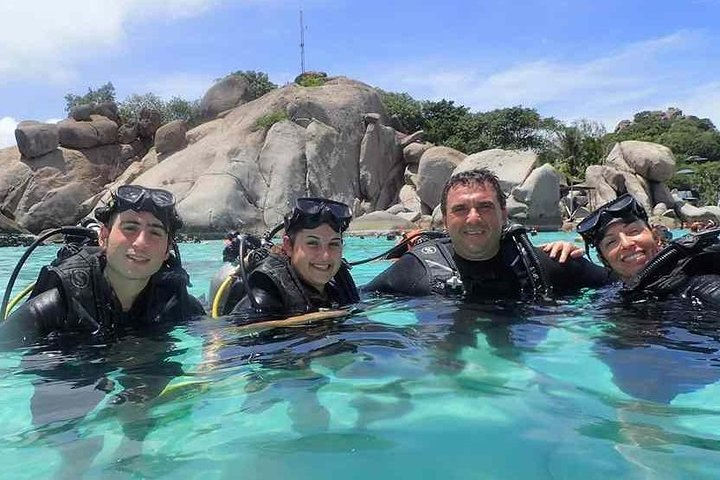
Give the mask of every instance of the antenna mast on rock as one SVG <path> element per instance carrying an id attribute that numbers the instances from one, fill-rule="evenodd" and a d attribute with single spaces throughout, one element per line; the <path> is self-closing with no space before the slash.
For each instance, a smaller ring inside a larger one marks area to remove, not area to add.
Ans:
<path id="1" fill-rule="evenodd" d="M 300 8 L 300 41 L 301 63 L 301 74 L 305 74 L 305 62 L 304 41 L 304 33 L 303 12 Z"/>

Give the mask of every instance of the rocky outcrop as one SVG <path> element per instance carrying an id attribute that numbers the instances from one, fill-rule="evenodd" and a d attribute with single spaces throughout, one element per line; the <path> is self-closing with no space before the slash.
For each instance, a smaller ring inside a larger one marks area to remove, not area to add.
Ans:
<path id="1" fill-rule="evenodd" d="M 90 121 L 77 121 L 71 118 L 60 121 L 57 125 L 59 138 L 59 143 L 66 148 L 75 149 L 87 149 L 118 142 L 118 125 L 114 122 L 104 117 L 97 115 L 92 115 Z"/>
<path id="2" fill-rule="evenodd" d="M 118 143 L 81 151 L 68 149 L 61 147 L 45 155 L 29 159 L 22 158 L 17 148 L 0 149 L 0 207 L 6 215 L 10 214 L 21 227 L 36 233 L 44 229 L 55 227 L 65 224 L 73 224 L 86 213 L 80 205 L 91 196 L 101 191 L 106 184 L 115 179 L 126 167 L 120 160 L 122 156 L 122 148 Z"/>
<path id="3" fill-rule="evenodd" d="M 589 206 L 591 210 L 616 198 L 621 194 L 630 193 L 643 205 L 647 212 L 658 215 L 654 220 L 672 227 L 679 227 L 682 221 L 686 222 L 712 220 L 720 223 L 720 211 L 713 207 L 698 208 L 684 202 L 675 200 L 665 182 L 674 176 L 676 167 L 674 156 L 668 147 L 649 142 L 635 141 L 625 141 L 616 144 L 601 165 L 589 166 L 586 171 L 586 185 L 591 187 L 589 195 Z"/>
<path id="4" fill-rule="evenodd" d="M 186 223 L 193 230 L 218 230 L 239 227 L 257 230 L 269 229 L 287 212 L 295 198 L 302 196 L 326 196 L 352 205 L 356 198 L 371 205 L 389 204 L 397 200 L 397 190 L 389 194 L 381 185 L 402 185 L 403 166 L 388 170 L 386 165 L 360 155 L 364 138 L 367 152 L 380 145 L 394 145 L 395 134 L 386 130 L 384 109 L 378 92 L 367 85 L 343 78 L 328 79 L 324 86 L 308 88 L 292 85 L 272 91 L 261 98 L 234 108 L 218 119 L 188 131 L 186 137 L 191 140 L 187 147 L 169 155 L 158 164 L 134 179 L 136 183 L 170 189 L 178 199 L 178 208 Z M 364 178 L 383 180 L 379 185 L 366 181 L 361 188 L 361 157 Z M 377 122 L 365 125 L 364 115 L 377 112 Z M 399 151 L 384 147 L 373 150 L 399 156 Z M 270 118 L 278 120 L 273 124 L 267 125 Z"/>

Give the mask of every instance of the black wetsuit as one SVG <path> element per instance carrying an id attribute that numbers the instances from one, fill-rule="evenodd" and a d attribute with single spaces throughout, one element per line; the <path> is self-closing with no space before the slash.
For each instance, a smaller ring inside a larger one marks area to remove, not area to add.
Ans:
<path id="1" fill-rule="evenodd" d="M 545 293 L 564 294 L 586 287 L 598 287 L 610 283 L 611 279 L 606 269 L 599 267 L 584 259 L 570 259 L 564 263 L 555 262 L 539 249 L 513 239 L 525 234 L 518 227 L 502 235 L 500 251 L 495 257 L 484 261 L 469 261 L 455 254 L 449 238 L 422 243 L 404 255 L 393 265 L 373 279 L 362 290 L 416 296 L 435 294 L 447 295 L 462 294 L 470 300 L 523 299 L 541 296 L 539 290 L 545 289 Z"/>
<path id="2" fill-rule="evenodd" d="M 626 298 L 631 300 L 652 298 L 657 299 L 672 297 L 680 297 L 701 303 L 709 308 L 720 311 L 720 241 L 717 237 L 719 230 L 714 230 L 697 234 L 691 234 L 672 242 L 664 249 L 634 278 L 625 285 L 622 291 Z"/>
<path id="3" fill-rule="evenodd" d="M 248 294 L 233 308 L 232 315 L 240 315 L 251 318 L 252 322 L 271 317 L 295 315 L 315 311 L 321 308 L 338 308 L 357 302 L 359 298 L 357 289 L 347 267 L 343 265 L 338 272 L 325 287 L 324 291 L 320 292 L 300 279 L 284 255 L 270 254 L 263 262 L 248 275 Z"/>
<path id="4" fill-rule="evenodd" d="M 105 338 L 122 334 L 124 330 L 141 329 L 146 325 L 162 323 L 176 323 L 194 316 L 205 315 L 204 310 L 199 301 L 187 292 L 187 275 L 184 270 L 165 266 L 150 278 L 148 284 L 138 296 L 129 311 L 124 311 L 114 292 L 103 276 L 106 259 L 97 247 L 86 247 L 70 257 L 62 259 L 55 265 L 44 267 L 29 300 L 22 305 L 0 325 L 0 340 L 30 343 L 49 334 L 58 335 L 70 333 L 83 333 Z"/>

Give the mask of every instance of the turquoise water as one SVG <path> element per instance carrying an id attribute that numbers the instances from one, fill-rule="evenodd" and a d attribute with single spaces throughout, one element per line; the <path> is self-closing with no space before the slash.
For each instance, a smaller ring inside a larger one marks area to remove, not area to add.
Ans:
<path id="1" fill-rule="evenodd" d="M 252 333 L 224 320 L 208 319 L 174 329 L 169 336 L 130 337 L 111 345 L 64 351 L 23 350 L 0 353 L 0 453 L 4 457 L 0 478 L 52 478 L 62 472 L 61 451 L 77 461 L 64 471 L 69 478 L 106 478 L 299 479 L 434 478 L 493 479 L 718 478 L 720 470 L 720 375 L 717 327 L 698 323 L 698 312 L 678 312 L 671 324 L 644 310 L 628 311 L 602 306 L 613 298 L 613 289 L 563 299 L 555 306 L 532 307 L 512 305 L 478 306 L 437 298 L 414 299 L 368 298 L 349 319 Z M 206 295 L 210 277 L 220 265 L 221 242 L 181 245 L 184 262 L 193 279 L 193 294 Z M 385 239 L 349 238 L 347 256 L 351 260 L 377 254 L 393 244 Z M 33 280 L 40 266 L 54 256 L 54 247 L 42 247 L 22 274 L 20 285 Z M 23 249 L 0 249 L 0 278 L 5 282 Z M 365 283 L 388 264 L 378 262 L 352 269 L 359 284 Z M 35 406 L 31 400 L 36 387 L 57 393 L 56 403 Z M 142 394 L 169 377 L 174 388 L 159 396 Z M 80 405 L 90 396 L 101 401 L 87 416 Z M 574 237 L 561 234 L 541 234 L 532 241 Z"/>

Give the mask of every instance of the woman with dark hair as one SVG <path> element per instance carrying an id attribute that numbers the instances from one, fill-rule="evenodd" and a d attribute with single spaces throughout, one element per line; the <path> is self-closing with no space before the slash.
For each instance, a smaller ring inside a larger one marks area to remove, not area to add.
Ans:
<path id="1" fill-rule="evenodd" d="M 649 224 L 647 214 L 642 206 L 630 194 L 625 194 L 600 207 L 578 224 L 577 231 L 584 239 L 587 251 L 594 246 L 598 256 L 608 269 L 624 282 L 624 294 L 637 295 L 667 296 L 671 294 L 698 301 L 720 308 L 720 242 L 718 238 L 719 230 L 709 230 L 684 236 L 662 247 L 662 239 L 657 238 Z"/>
<path id="2" fill-rule="evenodd" d="M 254 317 L 285 316 L 307 313 L 323 308 L 337 308 L 359 301 L 358 292 L 346 263 L 343 259 L 343 233 L 348 227 L 352 217 L 350 208 L 343 203 L 321 198 L 298 198 L 293 210 L 285 216 L 283 224 L 284 230 L 281 248 L 262 259 L 247 275 L 247 294 L 232 310 L 232 315 L 245 314 Z"/>

